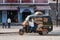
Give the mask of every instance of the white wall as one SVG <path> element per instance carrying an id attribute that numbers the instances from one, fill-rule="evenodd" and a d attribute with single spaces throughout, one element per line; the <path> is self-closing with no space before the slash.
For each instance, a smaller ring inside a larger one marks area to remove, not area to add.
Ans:
<path id="1" fill-rule="evenodd" d="M 47 1 L 50 3 L 56 3 L 56 1 L 50 0 Z M 57 1 L 60 3 L 60 0 Z"/>

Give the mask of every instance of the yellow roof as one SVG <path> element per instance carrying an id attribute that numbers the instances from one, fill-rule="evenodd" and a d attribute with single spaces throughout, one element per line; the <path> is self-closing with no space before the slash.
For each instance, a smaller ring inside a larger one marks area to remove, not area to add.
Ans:
<path id="1" fill-rule="evenodd" d="M 43 14 L 43 13 L 39 11 L 40 12 L 35 12 L 35 15 L 39 15 Z"/>

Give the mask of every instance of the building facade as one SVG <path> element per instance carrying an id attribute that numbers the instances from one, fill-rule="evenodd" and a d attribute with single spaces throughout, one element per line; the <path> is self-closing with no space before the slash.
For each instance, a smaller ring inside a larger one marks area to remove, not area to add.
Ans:
<path id="1" fill-rule="evenodd" d="M 7 19 L 10 18 L 11 18 L 12 23 L 20 23 L 24 21 L 27 16 L 35 13 L 35 11 L 40 11 L 47 15 L 49 15 L 49 13 L 50 9 L 51 9 L 49 5 L 48 0 L 0 0 L 0 23 L 5 22 L 7 22 Z"/>
<path id="2" fill-rule="evenodd" d="M 51 8 L 50 12 L 50 16 L 51 16 L 53 20 L 53 24 L 56 24 L 56 14 L 58 14 L 58 23 L 60 26 L 60 0 L 58 0 L 58 12 L 55 11 L 57 11 L 56 7 L 57 9 L 57 0 L 48 0 L 49 4 Z"/>

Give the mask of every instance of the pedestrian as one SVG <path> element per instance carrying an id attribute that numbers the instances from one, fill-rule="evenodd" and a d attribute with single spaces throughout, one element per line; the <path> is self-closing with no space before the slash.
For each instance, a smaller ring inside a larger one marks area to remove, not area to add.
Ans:
<path id="1" fill-rule="evenodd" d="M 2 28 L 6 28 L 6 23 L 5 19 L 3 19 L 2 24 Z"/>
<path id="2" fill-rule="evenodd" d="M 8 28 L 10 28 L 11 20 L 9 17 L 7 21 L 8 23 Z"/>
<path id="3" fill-rule="evenodd" d="M 2 28 L 6 28 L 6 23 L 4 21 L 2 24 Z"/>

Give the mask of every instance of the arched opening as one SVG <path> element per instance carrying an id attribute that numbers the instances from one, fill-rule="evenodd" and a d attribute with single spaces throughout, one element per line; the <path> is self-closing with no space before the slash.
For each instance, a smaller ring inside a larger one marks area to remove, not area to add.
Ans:
<path id="1" fill-rule="evenodd" d="M 27 16 L 30 15 L 31 15 L 31 11 L 29 9 L 25 9 L 22 13 L 22 21 L 24 21 Z"/>
<path id="2" fill-rule="evenodd" d="M 7 13 L 7 18 L 10 18 L 12 23 L 18 23 L 18 11 L 16 10 L 8 10 Z"/>

